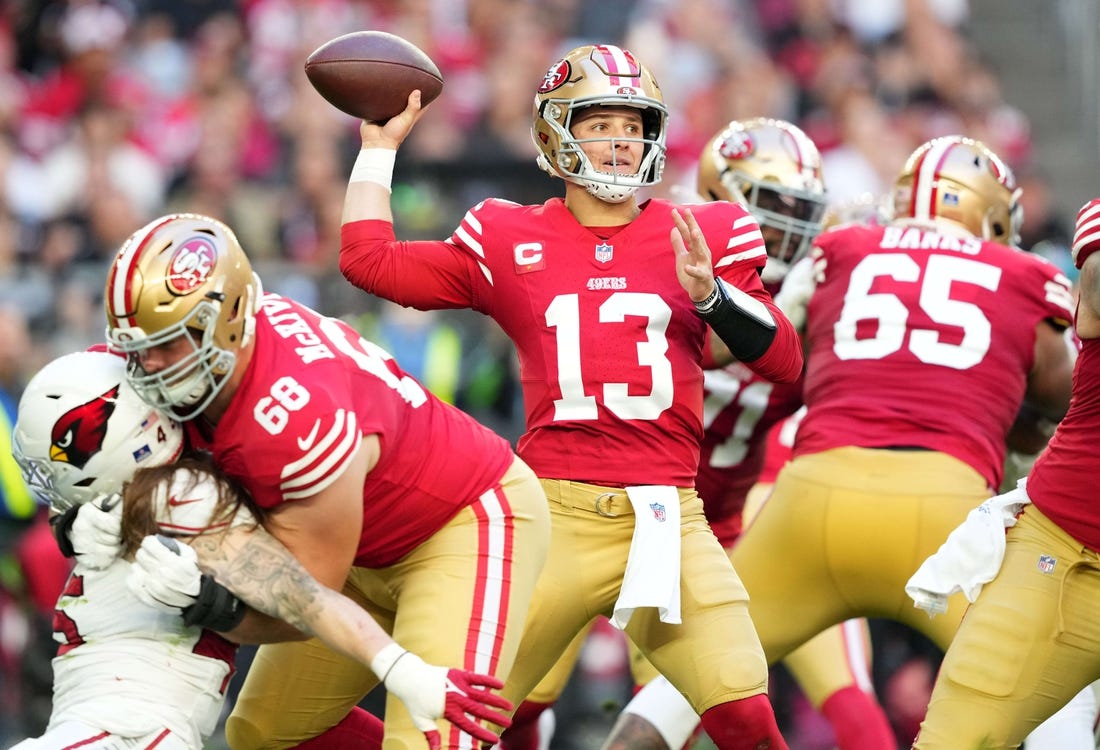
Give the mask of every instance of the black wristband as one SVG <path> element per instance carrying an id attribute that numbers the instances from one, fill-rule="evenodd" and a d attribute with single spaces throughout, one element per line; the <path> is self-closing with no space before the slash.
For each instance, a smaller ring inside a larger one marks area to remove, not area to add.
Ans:
<path id="1" fill-rule="evenodd" d="M 200 585 L 200 590 L 195 602 L 182 610 L 184 625 L 201 627 L 220 632 L 232 631 L 243 619 L 246 613 L 246 605 L 235 595 L 208 575 L 202 575 Z"/>
<path id="2" fill-rule="evenodd" d="M 69 533 L 80 509 L 80 505 L 75 505 L 61 513 L 50 518 L 51 527 L 57 544 L 64 557 L 71 558 L 75 557 L 75 551 L 69 537 Z"/>
<path id="3" fill-rule="evenodd" d="M 698 314 L 703 318 L 729 349 L 731 354 L 737 359 L 743 362 L 751 362 L 759 358 L 768 350 L 775 338 L 777 331 L 775 320 L 765 320 L 732 301 L 723 280 L 716 278 L 714 291 L 706 299 L 694 303 Z M 752 299 L 753 304 L 763 305 L 758 300 Z M 769 315 L 765 307 L 765 313 Z"/>

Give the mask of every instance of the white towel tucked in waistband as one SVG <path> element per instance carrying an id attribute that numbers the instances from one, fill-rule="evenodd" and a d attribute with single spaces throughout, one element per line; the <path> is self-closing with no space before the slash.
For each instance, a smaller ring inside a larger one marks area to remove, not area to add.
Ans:
<path id="1" fill-rule="evenodd" d="M 625 573 L 619 596 L 614 606 L 611 624 L 623 630 L 637 607 L 657 607 L 661 622 L 681 624 L 680 597 L 680 502 L 677 488 L 669 486 L 636 486 L 624 488 L 635 511 L 635 527 Z"/>
<path id="2" fill-rule="evenodd" d="M 936 553 L 927 558 L 906 585 L 905 590 L 917 607 L 926 610 L 930 616 L 947 611 L 947 597 L 960 590 L 971 603 L 975 601 L 983 586 L 996 576 L 1001 566 L 1006 547 L 1005 529 L 1015 525 L 1017 513 L 1031 502 L 1026 493 L 1025 478 L 1019 481 L 1016 489 L 989 499 L 970 512 L 965 520 L 952 532 Z"/>

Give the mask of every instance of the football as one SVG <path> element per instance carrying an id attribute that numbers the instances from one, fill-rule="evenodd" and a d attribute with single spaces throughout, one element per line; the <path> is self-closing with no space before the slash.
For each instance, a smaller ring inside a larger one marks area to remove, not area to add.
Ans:
<path id="1" fill-rule="evenodd" d="M 379 31 L 361 31 L 340 36 L 323 44 L 309 55 L 304 66 L 307 78 L 323 98 L 338 109 L 359 119 L 383 123 L 404 110 L 410 93 L 418 88 L 421 92 L 422 106 L 426 106 L 440 95 L 443 85 L 443 78 L 438 68 L 426 53 L 410 42 L 396 35 Z"/>

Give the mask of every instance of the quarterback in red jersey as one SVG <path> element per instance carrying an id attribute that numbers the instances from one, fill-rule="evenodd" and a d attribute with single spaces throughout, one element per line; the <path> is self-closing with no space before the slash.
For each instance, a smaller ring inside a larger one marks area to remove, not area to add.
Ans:
<path id="1" fill-rule="evenodd" d="M 1082 346 L 1074 370 L 1073 398 L 1069 410 L 1026 479 L 1002 498 L 1020 508 L 1019 514 L 1006 521 L 1006 538 L 996 576 L 981 588 L 944 659 L 921 730 L 913 747 L 922 750 L 970 747 L 1017 748 L 1028 732 L 1054 713 L 1076 693 L 1100 677 L 1100 513 L 1095 500 L 1096 437 L 1100 428 L 1100 253 L 1100 198 L 1088 202 L 1078 213 L 1071 257 L 1081 271 L 1074 327 Z"/>
<path id="2" fill-rule="evenodd" d="M 762 277 L 771 292 L 776 293 L 792 264 L 809 252 L 810 246 L 825 224 L 825 192 L 819 152 L 812 140 L 793 124 L 767 117 L 731 122 L 708 142 L 700 157 L 696 186 L 700 199 L 734 201 L 748 208 L 760 224 L 769 257 Z M 802 383 L 775 384 L 736 362 L 705 372 L 704 433 L 696 483 L 709 522 L 720 542 L 729 551 L 750 519 L 745 504 L 751 493 L 766 493 L 775 476 L 762 477 L 766 461 L 786 462 L 790 448 L 768 440 L 772 432 L 800 409 Z M 857 620 L 830 628 L 787 656 L 784 662 L 812 703 L 831 721 L 839 750 L 894 750 L 897 744 L 885 714 L 874 698 L 869 667 L 869 641 L 866 624 Z M 647 687 L 623 710 L 606 748 L 627 748 L 644 736 L 650 748 L 665 744 L 677 750 L 698 721 L 668 682 L 655 677 L 648 665 L 635 663 L 635 679 Z M 513 724 L 503 741 L 518 728 Z"/>
<path id="3" fill-rule="evenodd" d="M 369 669 L 310 640 L 285 623 L 251 612 L 228 635 L 236 641 L 261 643 L 226 729 L 231 747 L 287 747 L 312 739 L 311 747 L 337 747 L 352 742 L 362 718 L 356 703 L 381 680 L 390 690 L 386 711 L 386 742 L 398 747 L 421 747 L 426 733 L 432 746 L 467 747 L 475 740 L 458 728 L 469 701 L 500 700 L 474 686 L 500 687 L 512 666 L 528 604 L 548 546 L 549 518 L 537 479 L 503 439 L 429 393 L 385 352 L 344 324 L 279 295 L 265 295 L 232 231 L 216 219 L 177 213 L 160 218 L 135 233 L 120 250 L 110 270 L 105 295 L 110 343 L 129 358 L 128 380 L 145 400 L 184 421 L 192 445 L 211 452 L 219 468 L 251 493 L 265 527 L 290 550 L 319 581 L 357 600 L 396 641 L 377 652 Z M 456 666 L 441 683 L 423 659 Z M 477 739 L 495 741 L 495 733 L 478 726 Z M 444 714 L 452 723 L 429 720 Z"/>
<path id="4" fill-rule="evenodd" d="M 803 322 L 808 354 L 803 398 L 808 409 L 796 435 L 792 460 L 781 470 L 768 501 L 733 549 L 732 560 L 752 594 L 751 611 L 770 661 L 777 661 L 826 627 L 855 616 L 891 618 L 918 630 L 945 650 L 967 606 L 962 596 L 951 598 L 946 613 L 932 619 L 911 604 L 904 591 L 909 576 L 999 484 L 1009 430 L 1026 398 L 1030 407 L 1056 422 L 1068 406 L 1072 364 L 1064 336 L 1073 304 L 1068 280 L 1051 263 L 1015 248 L 1018 218 L 1014 176 L 983 143 L 953 135 L 922 144 L 908 159 L 895 184 L 894 218 L 884 225 L 845 224 L 818 235 L 810 257 L 791 271 L 779 296 L 806 300 L 804 314 L 787 307 L 794 321 Z"/>
<path id="5" fill-rule="evenodd" d="M 420 114 L 419 91 L 412 94 L 405 112 L 384 124 L 361 124 L 363 149 L 352 172 L 344 207 L 341 269 L 350 282 L 372 293 L 420 309 L 471 307 L 495 319 L 518 348 L 527 425 L 516 450 L 541 478 L 550 503 L 553 530 L 547 565 L 535 594 L 517 662 L 503 693 L 513 701 L 524 698 L 586 624 L 600 613 L 610 618 L 687 697 L 719 748 L 783 747 L 767 697 L 767 671 L 747 609 L 747 593 L 708 526 L 694 485 L 702 427 L 702 354 L 709 326 L 737 358 L 765 377 L 790 383 L 803 366 L 797 334 L 760 282 L 766 255 L 759 227 L 745 208 L 720 202 L 686 209 L 658 199 L 639 203 L 635 191 L 658 182 L 663 171 L 667 114 L 657 82 L 630 52 L 612 45 L 580 46 L 552 65 L 536 89 L 532 132 L 542 168 L 565 181 L 565 197 L 534 206 L 489 199 L 471 209 L 447 241 L 396 242 L 388 191 L 395 154 Z"/>

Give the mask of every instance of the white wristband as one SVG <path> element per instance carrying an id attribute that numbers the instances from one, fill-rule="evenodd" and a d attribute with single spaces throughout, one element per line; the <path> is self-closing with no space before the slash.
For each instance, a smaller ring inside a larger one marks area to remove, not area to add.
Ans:
<path id="1" fill-rule="evenodd" d="M 372 670 L 384 684 L 392 668 L 401 657 L 409 652 L 395 642 L 389 644 L 381 649 L 372 660 L 370 666 Z"/>
<path id="2" fill-rule="evenodd" d="M 392 176 L 395 162 L 396 150 L 381 148 L 365 148 L 360 150 L 351 172 L 349 181 L 353 183 L 360 182 L 371 182 L 384 187 L 387 191 L 391 190 Z"/>

